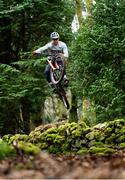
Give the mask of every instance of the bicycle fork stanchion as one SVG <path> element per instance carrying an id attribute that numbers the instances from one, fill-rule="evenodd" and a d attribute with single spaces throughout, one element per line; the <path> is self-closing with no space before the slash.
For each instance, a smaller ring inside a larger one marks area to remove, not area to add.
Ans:
<path id="1" fill-rule="evenodd" d="M 56 69 L 53 65 L 51 61 L 52 60 L 47 60 L 49 64 L 53 70 L 57 70 Z"/>

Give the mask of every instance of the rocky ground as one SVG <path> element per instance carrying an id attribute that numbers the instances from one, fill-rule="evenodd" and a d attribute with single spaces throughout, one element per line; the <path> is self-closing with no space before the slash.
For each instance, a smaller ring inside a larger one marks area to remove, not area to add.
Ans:
<path id="1" fill-rule="evenodd" d="M 37 156 L 23 156 L 15 157 L 8 159 L 0 161 L 0 179 L 89 179 L 103 179 L 107 178 L 110 179 L 124 179 L 125 177 L 125 151 L 122 150 L 114 154 L 105 156 L 93 155 L 61 155 L 49 154 L 44 152 Z"/>

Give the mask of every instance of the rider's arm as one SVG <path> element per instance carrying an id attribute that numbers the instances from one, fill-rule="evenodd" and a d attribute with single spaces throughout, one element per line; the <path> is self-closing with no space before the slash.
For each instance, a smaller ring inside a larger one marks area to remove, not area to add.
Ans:
<path id="1" fill-rule="evenodd" d="M 64 42 L 63 44 L 63 55 L 65 62 L 65 66 L 69 65 L 68 64 L 68 59 L 69 55 L 67 46 Z"/>
<path id="2" fill-rule="evenodd" d="M 41 54 L 45 51 L 48 50 L 49 46 L 49 43 L 47 44 L 46 45 L 42 47 L 37 49 L 38 50 L 33 51 L 33 54 Z"/>
<path id="3" fill-rule="evenodd" d="M 64 43 L 63 46 L 63 54 L 66 59 L 68 59 L 69 56 L 68 51 L 67 45 Z"/>

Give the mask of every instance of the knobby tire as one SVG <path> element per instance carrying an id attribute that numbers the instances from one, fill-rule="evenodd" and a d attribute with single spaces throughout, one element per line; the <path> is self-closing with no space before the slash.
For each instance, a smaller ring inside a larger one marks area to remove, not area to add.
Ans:
<path id="1" fill-rule="evenodd" d="M 53 70 L 54 69 L 50 68 L 50 74 L 51 82 L 56 85 L 57 84 L 61 82 L 64 76 L 65 67 L 64 62 L 64 61 L 62 58 L 60 61 L 56 61 L 59 67 L 59 69 Z M 61 65 L 60 63 L 61 61 Z"/>

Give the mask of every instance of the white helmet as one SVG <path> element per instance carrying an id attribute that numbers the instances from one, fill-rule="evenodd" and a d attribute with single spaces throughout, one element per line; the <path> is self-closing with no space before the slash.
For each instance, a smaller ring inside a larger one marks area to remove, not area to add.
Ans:
<path id="1" fill-rule="evenodd" d="M 50 39 L 55 39 L 59 38 L 59 34 L 56 32 L 52 32 L 50 36 L 52 38 Z"/>

